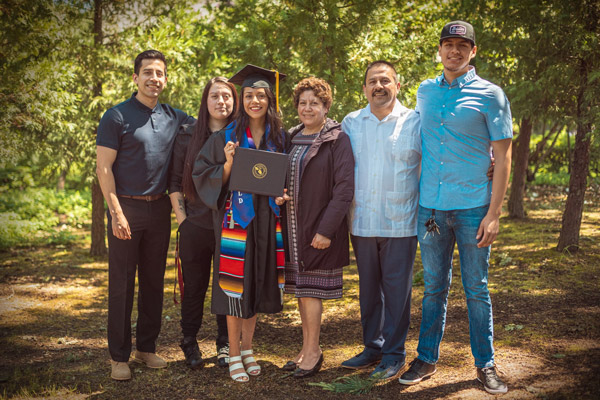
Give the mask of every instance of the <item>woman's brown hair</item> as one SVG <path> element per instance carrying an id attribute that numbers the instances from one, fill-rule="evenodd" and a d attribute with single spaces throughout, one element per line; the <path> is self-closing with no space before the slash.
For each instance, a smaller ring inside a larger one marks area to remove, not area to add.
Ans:
<path id="1" fill-rule="evenodd" d="M 211 79 L 206 85 L 202 94 L 201 103 L 198 114 L 196 125 L 187 149 L 184 164 L 182 185 L 185 197 L 193 200 L 196 196 L 196 190 L 192 178 L 193 165 L 196 157 L 202 147 L 212 133 L 209 128 L 210 115 L 208 111 L 207 101 L 211 87 L 216 83 L 223 83 L 230 89 L 234 102 L 233 108 L 231 113 L 228 117 L 225 126 L 226 126 L 234 119 L 238 106 L 237 92 L 234 85 L 228 81 L 225 77 L 218 76 Z"/>
<path id="2" fill-rule="evenodd" d="M 326 110 L 330 109 L 332 102 L 332 92 L 329 84 L 324 80 L 319 78 L 313 77 L 307 77 L 309 78 L 302 79 L 296 86 L 293 93 L 293 97 L 294 105 L 296 109 L 298 108 L 299 100 L 300 95 L 305 91 L 313 91 L 314 95 L 321 100 Z"/>

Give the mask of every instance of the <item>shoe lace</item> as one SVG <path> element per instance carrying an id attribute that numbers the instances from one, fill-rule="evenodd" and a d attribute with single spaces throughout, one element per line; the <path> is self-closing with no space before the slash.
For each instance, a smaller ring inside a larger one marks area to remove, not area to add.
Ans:
<path id="1" fill-rule="evenodd" d="M 496 372 L 497 367 L 486 367 L 488 368 L 483 368 L 482 370 L 486 377 L 486 379 L 490 379 L 497 382 L 501 382 L 501 380 L 498 376 Z"/>
<path id="2" fill-rule="evenodd" d="M 499 364 L 495 364 L 495 366 L 494 366 L 497 372 L 498 372 L 503 376 L 505 376 L 506 375 L 504 371 L 504 370 L 501 369 L 498 365 Z"/>
<path id="3" fill-rule="evenodd" d="M 227 344 L 220 347 L 219 347 L 218 351 L 218 355 L 228 355 L 229 353 L 229 348 L 230 350 L 229 344 Z"/>

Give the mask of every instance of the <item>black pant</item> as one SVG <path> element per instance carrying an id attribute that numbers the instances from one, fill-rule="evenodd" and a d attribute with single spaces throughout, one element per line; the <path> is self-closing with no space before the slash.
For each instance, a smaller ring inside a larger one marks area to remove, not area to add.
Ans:
<path id="1" fill-rule="evenodd" d="M 172 207 L 167 196 L 153 202 L 123 198 L 118 198 L 131 229 L 131 240 L 123 240 L 116 238 L 112 233 L 112 221 L 109 213 L 108 218 L 109 272 L 108 337 L 109 352 L 114 361 L 127 362 L 131 352 L 131 317 L 135 287 L 136 266 L 138 275 L 138 314 L 136 332 L 136 349 L 143 352 L 155 352 L 156 342 L 161 326 L 166 259 L 169 245 L 171 223 L 170 216 Z"/>
<path id="2" fill-rule="evenodd" d="M 180 237 L 179 242 L 184 284 L 184 294 L 181 309 L 181 326 L 183 335 L 195 337 L 200 329 L 202 324 L 205 298 L 211 274 L 211 265 L 214 253 L 215 245 L 214 230 L 201 228 L 187 219 L 179 227 Z M 216 342 L 219 347 L 228 343 L 228 335 L 225 315 L 216 315 L 218 329 Z"/>

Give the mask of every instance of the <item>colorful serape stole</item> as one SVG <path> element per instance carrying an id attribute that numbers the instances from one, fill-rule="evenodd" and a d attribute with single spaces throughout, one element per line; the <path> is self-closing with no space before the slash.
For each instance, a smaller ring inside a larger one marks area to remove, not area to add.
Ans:
<path id="1" fill-rule="evenodd" d="M 230 297 L 237 298 L 241 298 L 243 292 L 244 262 L 247 232 L 239 224 L 235 223 L 232 217 L 231 200 L 227 200 L 226 211 L 224 218 L 221 239 L 221 246 L 219 270 L 219 285 L 226 294 Z"/>
<path id="2" fill-rule="evenodd" d="M 282 230 L 280 222 L 280 218 L 277 218 L 276 227 L 276 258 L 278 283 L 279 289 L 283 290 L 285 283 L 284 270 L 285 260 Z"/>

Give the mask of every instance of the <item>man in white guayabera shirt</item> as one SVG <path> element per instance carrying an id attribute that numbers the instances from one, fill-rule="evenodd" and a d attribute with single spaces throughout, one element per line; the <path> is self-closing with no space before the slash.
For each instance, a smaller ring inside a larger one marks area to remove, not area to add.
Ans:
<path id="1" fill-rule="evenodd" d="M 360 304 L 364 349 L 361 353 L 342 363 L 343 368 L 360 369 L 379 363 L 371 376 L 381 379 L 388 379 L 397 375 L 406 362 L 405 341 L 409 327 L 413 264 L 417 245 L 417 214 L 421 153 L 418 116 L 414 111 L 402 106 L 396 97 L 400 86 L 394 66 L 386 61 L 376 61 L 367 66 L 363 89 L 369 103 L 367 107 L 351 113 L 344 118 L 341 129 L 350 136 L 355 160 L 355 196 L 350 212 L 351 238 L 359 272 Z"/>

